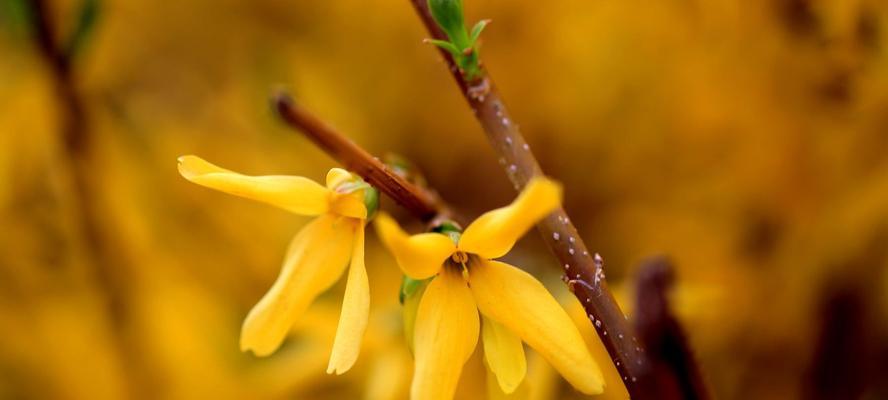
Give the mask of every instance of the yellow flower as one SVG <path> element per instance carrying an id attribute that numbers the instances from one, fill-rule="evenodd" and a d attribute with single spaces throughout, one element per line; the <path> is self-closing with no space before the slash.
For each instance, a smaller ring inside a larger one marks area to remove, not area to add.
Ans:
<path id="1" fill-rule="evenodd" d="M 404 273 L 414 279 L 434 278 L 423 291 L 416 316 L 413 339 L 415 366 L 411 395 L 412 399 L 452 399 L 463 365 L 473 352 L 480 334 L 488 367 L 495 375 L 504 392 L 512 393 L 525 377 L 526 365 L 522 341 L 537 351 L 576 388 L 586 394 L 601 394 L 604 385 L 601 371 L 591 356 L 578 330 L 568 315 L 542 284 L 529 274 L 508 264 L 491 260 L 505 255 L 528 229 L 559 206 L 562 191 L 558 184 L 544 178 L 535 178 L 511 205 L 484 214 L 465 229 L 462 234 L 425 233 L 409 236 L 388 216 L 380 214 L 375 225 L 380 238 L 393 254 Z"/>
<path id="2" fill-rule="evenodd" d="M 303 228 L 290 243 L 280 274 L 270 290 L 249 313 L 242 326 L 240 345 L 242 351 L 252 350 L 257 356 L 268 356 L 278 348 L 296 320 L 301 316 L 317 296 L 331 287 L 349 266 L 348 276 L 342 309 L 327 372 L 341 374 L 352 367 L 359 353 L 362 337 L 367 325 L 369 306 L 369 285 L 364 263 L 364 228 L 368 212 L 364 202 L 365 191 L 374 190 L 344 169 L 332 168 L 327 175 L 326 187 L 306 178 L 294 176 L 246 176 L 218 167 L 195 156 L 182 156 L 179 160 L 179 173 L 191 182 L 228 193 L 274 205 L 297 214 L 317 217 Z"/>

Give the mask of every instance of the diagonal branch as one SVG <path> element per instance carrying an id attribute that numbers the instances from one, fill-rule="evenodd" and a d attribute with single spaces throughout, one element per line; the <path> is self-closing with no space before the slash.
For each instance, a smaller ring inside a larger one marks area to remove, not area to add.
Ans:
<path id="1" fill-rule="evenodd" d="M 583 306 L 621 376 L 631 396 L 638 399 L 656 397 L 646 391 L 641 381 L 647 375 L 648 365 L 645 354 L 639 345 L 632 329 L 608 288 L 603 270 L 603 262 L 599 256 L 592 257 L 564 209 L 560 208 L 538 224 L 538 228 L 548 246 L 564 269 L 566 283 Z M 520 191 L 533 176 L 543 173 L 529 146 L 514 123 L 492 80 L 482 64 L 480 71 L 471 81 L 467 80 L 450 54 L 442 50 L 441 54 L 447 62 L 451 73 L 494 149 L 500 157 L 499 161 L 516 189 Z M 434 40 L 447 40 L 447 36 L 436 23 L 428 7 L 427 0 L 410 0 L 420 18 Z"/>
<path id="2" fill-rule="evenodd" d="M 406 179 L 393 171 L 377 158 L 373 156 L 365 150 L 294 102 L 290 96 L 285 93 L 277 93 L 272 100 L 274 108 L 289 126 L 299 130 L 323 150 L 336 159 L 349 170 L 363 177 L 367 182 L 380 190 L 423 221 L 428 222 L 438 218 L 456 219 L 453 212 L 444 204 L 436 194 L 411 183 Z"/>

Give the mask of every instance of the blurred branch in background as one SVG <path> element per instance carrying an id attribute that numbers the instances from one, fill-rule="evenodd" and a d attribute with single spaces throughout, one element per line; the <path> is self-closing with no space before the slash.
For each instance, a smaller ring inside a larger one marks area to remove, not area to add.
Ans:
<path id="1" fill-rule="evenodd" d="M 709 398 L 706 388 L 685 334 L 678 321 L 671 311 L 668 295 L 673 286 L 675 279 L 674 269 L 670 261 L 663 257 L 657 257 L 643 261 L 636 276 L 636 294 L 635 301 L 636 311 L 632 319 L 639 338 L 646 351 L 650 365 L 650 375 L 645 384 L 651 385 L 650 391 L 656 391 L 659 399 L 666 400 L 695 399 L 704 400 Z"/>
<path id="2" fill-rule="evenodd" d="M 875 364 L 873 355 L 883 351 L 874 339 L 879 329 L 872 324 L 871 309 L 866 303 L 863 287 L 851 286 L 827 288 L 820 310 L 820 329 L 814 351 L 814 356 L 805 377 L 802 396 L 806 399 L 823 400 L 857 399 L 863 397 L 867 390 L 872 388 Z"/>
<path id="3" fill-rule="evenodd" d="M 89 136 L 83 103 L 78 95 L 71 68 L 71 53 L 62 46 L 56 43 L 56 34 L 50 18 L 51 11 L 46 0 L 32 0 L 32 14 L 35 38 L 41 55 L 52 72 L 53 82 L 55 86 L 63 116 L 62 134 L 67 151 L 72 158 L 72 162 L 82 160 L 88 150 Z"/>
<path id="4" fill-rule="evenodd" d="M 61 122 L 60 133 L 63 146 L 63 162 L 71 182 L 73 219 L 81 237 L 88 262 L 94 267 L 95 277 L 106 293 L 105 303 L 115 327 L 119 332 L 124 330 L 127 307 L 124 279 L 126 260 L 122 247 L 111 232 L 113 228 L 103 231 L 98 185 L 93 176 L 96 169 L 93 150 L 95 139 L 91 134 L 91 129 L 85 101 L 78 90 L 72 61 L 85 44 L 97 17 L 99 4 L 96 0 L 87 0 L 83 3 L 74 30 L 66 40 L 59 40 L 51 17 L 52 13 L 49 2 L 45 0 L 32 0 L 30 8 L 34 38 L 41 57 L 49 69 L 58 104 Z M 133 347 L 124 344 L 125 334 L 113 335 L 122 354 L 133 361 Z M 131 361 L 128 365 L 133 369 L 137 365 Z"/>

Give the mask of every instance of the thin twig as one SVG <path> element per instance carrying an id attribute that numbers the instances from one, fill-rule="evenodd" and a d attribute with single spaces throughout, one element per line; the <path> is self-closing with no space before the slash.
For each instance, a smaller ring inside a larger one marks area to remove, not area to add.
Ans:
<path id="1" fill-rule="evenodd" d="M 272 100 L 275 108 L 287 124 L 303 133 L 318 146 L 341 163 L 347 169 L 363 177 L 366 181 L 386 194 L 423 221 L 429 222 L 437 218 L 456 219 L 453 212 L 434 193 L 414 185 L 393 171 L 378 159 L 294 102 L 290 96 L 282 92 L 275 95 Z"/>
<path id="2" fill-rule="evenodd" d="M 54 38 L 55 34 L 49 15 L 50 11 L 45 0 L 34 0 L 32 4 L 34 37 L 40 53 L 52 73 L 53 83 L 64 112 L 63 131 L 63 137 L 68 153 L 75 154 L 78 159 L 87 147 L 88 134 L 85 128 L 86 122 L 82 104 L 77 94 L 73 79 L 70 59 L 57 44 Z"/>
<path id="3" fill-rule="evenodd" d="M 538 228 L 546 244 L 558 259 L 564 271 L 567 284 L 584 308 L 612 359 L 624 382 L 631 397 L 638 399 L 655 398 L 655 394 L 647 393 L 643 388 L 642 381 L 647 373 L 648 364 L 644 353 L 637 341 L 632 329 L 608 288 L 600 258 L 591 256 L 565 210 L 561 208 L 538 224 Z M 471 81 L 467 81 L 449 53 L 439 49 L 447 63 L 451 73 L 494 149 L 500 157 L 499 161 L 516 189 L 520 191 L 532 177 L 543 173 L 528 144 L 518 130 L 486 69 L 481 65 L 479 74 Z M 448 40 L 434 20 L 428 8 L 427 0 L 410 0 L 420 18 L 433 39 Z"/>
<path id="4" fill-rule="evenodd" d="M 50 17 L 51 11 L 47 0 L 32 0 L 30 4 L 34 39 L 39 55 L 48 67 L 57 98 L 61 121 L 61 139 L 64 144 L 63 155 L 72 184 L 73 204 L 76 214 L 78 233 L 82 238 L 87 257 L 92 261 L 98 284 L 104 289 L 110 319 L 118 334 L 114 335 L 115 345 L 132 368 L 142 368 L 135 351 L 125 342 L 126 308 L 126 291 L 123 284 L 127 260 L 119 247 L 111 243 L 113 236 L 102 229 L 100 207 L 96 203 L 98 190 L 92 178 L 93 138 L 90 134 L 90 128 L 84 100 L 78 91 L 70 56 L 56 39 L 56 33 Z M 136 386 L 133 381 L 138 374 L 132 374 L 126 390 Z"/>

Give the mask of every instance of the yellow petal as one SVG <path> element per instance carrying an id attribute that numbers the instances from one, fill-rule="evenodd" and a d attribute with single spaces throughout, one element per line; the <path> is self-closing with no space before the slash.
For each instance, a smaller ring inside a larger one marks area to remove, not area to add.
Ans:
<path id="1" fill-rule="evenodd" d="M 335 190 L 337 186 L 354 178 L 351 173 L 344 169 L 340 168 L 333 168 L 328 171 L 326 178 L 326 185 L 329 190 Z"/>
<path id="2" fill-rule="evenodd" d="M 317 296 L 335 283 L 342 274 L 350 258 L 356 224 L 353 220 L 326 214 L 317 218 L 301 230 L 293 240 L 281 272 L 271 289 L 250 312 L 244 322 L 241 334 L 240 346 L 242 351 L 252 350 L 257 356 L 265 356 L 271 354 L 278 348 L 296 320 Z"/>
<path id="3" fill-rule="evenodd" d="M 398 264 L 404 273 L 414 279 L 426 279 L 436 274 L 441 268 L 444 261 L 454 253 L 456 247 L 447 236 L 436 233 L 426 233 L 408 236 L 392 218 L 386 214 L 380 213 L 376 219 L 375 225 L 377 233 L 384 244 L 393 254 Z"/>
<path id="4" fill-rule="evenodd" d="M 534 178 L 514 201 L 508 206 L 485 213 L 467 227 L 462 235 L 458 245 L 459 249 L 466 252 L 477 254 L 490 259 L 501 257 L 507 253 L 521 236 L 536 223 L 560 206 L 562 191 L 561 186 L 557 183 L 546 178 Z"/>
<path id="5" fill-rule="evenodd" d="M 267 203 L 301 215 L 318 215 L 327 211 L 329 207 L 329 198 L 331 194 L 327 188 L 307 178 L 295 176 L 248 176 L 227 170 L 212 164 L 196 156 L 189 155 L 178 158 L 178 168 L 181 175 L 188 180 L 197 184 L 231 194 Z"/>
<path id="6" fill-rule="evenodd" d="M 363 226 L 358 226 L 356 230 L 352 255 L 342 309 L 330 359 L 327 370 L 328 375 L 334 372 L 338 375 L 348 371 L 354 364 L 359 354 L 362 340 L 367 325 L 370 301 L 369 284 L 364 262 L 364 235 Z"/>
<path id="7" fill-rule="evenodd" d="M 473 352 L 477 342 L 479 330 L 479 322 L 477 310 L 471 293 L 461 275 L 453 271 L 442 271 L 428 286 L 422 297 L 417 316 L 414 335 L 415 367 L 411 393 L 411 400 L 426 400 L 431 399 L 452 400 L 463 366 Z"/>
<path id="8" fill-rule="evenodd" d="M 503 392 L 507 394 L 514 392 L 526 375 L 526 361 L 522 341 L 512 331 L 495 321 L 482 315 L 482 339 L 484 347 L 484 355 L 489 369 L 494 373 Z"/>
<path id="9" fill-rule="evenodd" d="M 332 168 L 328 173 L 326 177 L 326 183 L 327 187 L 332 193 L 330 201 L 330 211 L 345 216 L 361 219 L 367 219 L 367 210 L 364 201 L 364 190 L 362 189 L 347 193 L 341 193 L 336 190 L 343 184 L 349 182 L 355 182 L 356 178 L 349 172 L 340 168 Z"/>
<path id="10" fill-rule="evenodd" d="M 364 190 L 359 190 L 355 192 L 346 194 L 334 193 L 331 198 L 330 207 L 331 212 L 344 216 L 360 219 L 367 219 L 367 210 L 363 200 L 364 198 Z"/>
<path id="11" fill-rule="evenodd" d="M 530 400 L 531 388 L 526 379 L 521 383 L 513 392 L 509 393 L 504 392 L 498 381 L 497 376 L 488 369 L 486 373 L 487 400 Z M 551 398 L 555 398 L 553 395 Z"/>
<path id="12" fill-rule="evenodd" d="M 469 280 L 471 289 L 479 309 L 483 315 L 500 323 L 515 333 L 526 343 L 538 352 L 576 388 L 585 394 L 598 394 L 603 391 L 604 381 L 599 367 L 590 354 L 578 330 L 568 315 L 541 283 L 529 274 L 510 265 L 495 261 L 483 261 L 469 268 Z"/>

